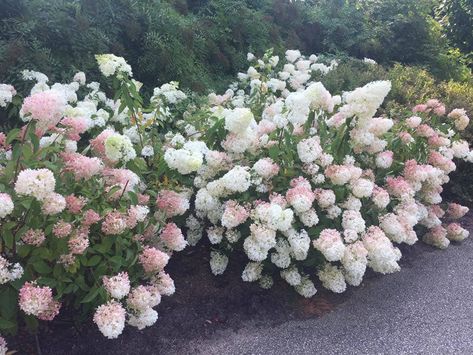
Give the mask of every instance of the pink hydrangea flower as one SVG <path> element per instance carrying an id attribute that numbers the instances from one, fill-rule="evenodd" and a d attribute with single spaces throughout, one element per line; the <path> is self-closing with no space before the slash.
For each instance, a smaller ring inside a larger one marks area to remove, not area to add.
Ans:
<path id="1" fill-rule="evenodd" d="M 160 234 L 161 239 L 168 248 L 174 251 L 182 251 L 186 247 L 187 243 L 185 240 L 181 230 L 175 223 L 167 223 L 162 230 Z"/>
<path id="2" fill-rule="evenodd" d="M 283 195 L 276 193 L 272 193 L 269 197 L 270 202 L 278 205 L 282 207 L 280 208 L 286 208 L 287 206 L 287 201 Z"/>
<path id="3" fill-rule="evenodd" d="M 138 193 L 138 203 L 141 205 L 147 205 L 149 203 L 150 197 L 149 195 L 145 194 Z"/>
<path id="4" fill-rule="evenodd" d="M 91 225 L 96 223 L 101 220 L 101 218 L 99 214 L 93 210 L 92 209 L 88 209 L 84 214 L 83 222 L 82 222 L 84 226 L 91 226 Z"/>
<path id="5" fill-rule="evenodd" d="M 415 106 L 414 107 L 412 110 L 414 112 L 425 112 L 427 109 L 427 105 L 423 104 L 419 104 Z"/>
<path id="6" fill-rule="evenodd" d="M 414 190 L 407 180 L 400 176 L 396 177 L 387 177 L 386 180 L 386 186 L 389 193 L 394 196 L 401 198 L 405 198 L 414 196 L 415 191 Z"/>
<path id="7" fill-rule="evenodd" d="M 403 131 L 398 134 L 398 135 L 400 139 L 404 144 L 408 144 L 414 142 L 414 138 L 408 132 L 404 131 Z"/>
<path id="8" fill-rule="evenodd" d="M 249 212 L 248 209 L 241 205 L 236 201 L 230 200 L 225 203 L 225 208 L 221 218 L 222 227 L 223 226 L 229 229 L 234 228 L 241 224 L 245 222 L 249 216 Z"/>
<path id="9" fill-rule="evenodd" d="M 88 123 L 86 119 L 82 117 L 64 117 L 60 122 L 61 125 L 66 126 L 66 137 L 71 140 L 75 141 L 79 141 L 80 139 L 80 135 L 84 133 L 86 131 L 88 127 Z"/>
<path id="10" fill-rule="evenodd" d="M 157 287 L 151 285 L 145 286 L 141 285 L 134 288 L 130 293 L 127 298 L 127 306 L 135 311 L 140 312 L 153 307 L 157 306 L 161 301 L 161 296 Z"/>
<path id="11" fill-rule="evenodd" d="M 447 174 L 455 170 L 456 166 L 454 162 L 446 157 L 440 153 L 436 151 L 431 151 L 428 158 L 428 162 L 434 166 L 442 170 Z"/>
<path id="12" fill-rule="evenodd" d="M 126 312 L 122 305 L 115 301 L 111 301 L 98 307 L 94 315 L 93 320 L 97 325 L 99 329 L 105 337 L 110 339 L 114 339 L 118 337 L 122 332 L 125 326 L 126 316 Z"/>
<path id="13" fill-rule="evenodd" d="M 260 176 L 265 179 L 269 179 L 278 174 L 280 169 L 278 164 L 274 162 L 271 158 L 263 158 L 259 160 L 253 165 L 253 170 Z"/>
<path id="14" fill-rule="evenodd" d="M 84 179 L 87 180 L 93 176 L 98 174 L 102 171 L 103 167 L 102 161 L 98 158 L 90 158 L 78 153 L 70 152 L 68 153 L 62 153 L 61 156 L 64 162 L 64 171 L 73 173 L 76 180 Z"/>
<path id="15" fill-rule="evenodd" d="M 462 241 L 468 237 L 469 235 L 469 231 L 463 228 L 457 223 L 451 223 L 446 226 L 447 233 L 447 238 L 452 241 Z"/>
<path id="16" fill-rule="evenodd" d="M 53 192 L 45 197 L 42 202 L 42 212 L 46 215 L 55 215 L 63 211 L 66 207 L 66 201 L 64 197 L 60 194 L 56 193 Z"/>
<path id="17" fill-rule="evenodd" d="M 167 264 L 169 260 L 169 256 L 165 253 L 153 247 L 145 247 L 139 257 L 139 261 L 142 265 L 146 273 L 152 273 L 161 271 Z"/>
<path id="18" fill-rule="evenodd" d="M 329 261 L 335 261 L 339 260 L 343 257 L 345 250 L 345 246 L 342 238 L 340 234 L 337 230 L 333 229 L 323 229 L 318 238 L 313 241 L 314 247 L 320 251 L 325 257 Z"/>
<path id="19" fill-rule="evenodd" d="M 430 138 L 436 134 L 434 129 L 428 125 L 426 124 L 420 124 L 416 129 L 416 134 L 422 137 Z"/>
<path id="20" fill-rule="evenodd" d="M 145 206 L 138 205 L 134 205 L 129 208 L 127 216 L 127 227 L 130 229 L 134 228 L 137 224 L 138 222 L 142 222 L 145 221 L 147 216 L 149 212 L 149 208 Z"/>
<path id="21" fill-rule="evenodd" d="M 126 169 L 121 169 L 105 168 L 102 172 L 105 182 L 107 186 L 107 191 L 111 189 L 116 186 L 121 188 L 112 196 L 112 200 L 118 199 L 121 195 L 129 191 L 133 191 L 137 187 L 140 182 L 140 178 L 134 173 L 130 170 Z"/>
<path id="22" fill-rule="evenodd" d="M 68 236 L 71 232 L 72 230 L 72 225 L 69 223 L 62 220 L 59 220 L 54 226 L 52 231 L 55 236 L 59 238 L 64 238 Z"/>
<path id="23" fill-rule="evenodd" d="M 7 343 L 4 338 L 0 336 L 0 354 L 4 355 L 4 353 L 5 355 L 8 351 Z"/>
<path id="24" fill-rule="evenodd" d="M 389 193 L 384 189 L 380 187 L 376 186 L 373 188 L 373 192 L 371 198 L 373 202 L 378 208 L 383 209 L 389 204 L 390 200 Z"/>
<path id="25" fill-rule="evenodd" d="M 45 240 L 45 235 L 43 231 L 39 229 L 30 229 L 24 233 L 21 237 L 22 241 L 27 244 L 29 245 L 38 246 L 42 244 Z"/>
<path id="26" fill-rule="evenodd" d="M 321 208 L 327 208 L 335 204 L 336 200 L 336 198 L 335 193 L 331 190 L 318 188 L 314 190 L 314 191 L 317 202 Z"/>
<path id="27" fill-rule="evenodd" d="M 56 126 L 61 119 L 64 113 L 66 106 L 65 98 L 56 91 L 45 91 L 36 93 L 26 98 L 23 103 L 20 114 L 26 120 L 32 119 L 37 121 L 37 130 L 44 134 L 47 130 Z"/>
<path id="28" fill-rule="evenodd" d="M 415 128 L 419 126 L 421 124 L 422 120 L 420 117 L 416 116 L 410 116 L 406 121 L 407 126 L 414 129 Z"/>
<path id="29" fill-rule="evenodd" d="M 181 194 L 170 190 L 163 190 L 160 191 L 156 200 L 156 205 L 159 210 L 163 211 L 168 218 L 184 214 L 189 208 L 189 200 Z"/>
<path id="30" fill-rule="evenodd" d="M 428 109 L 433 110 L 433 112 L 437 115 L 442 116 L 444 115 L 446 111 L 445 107 L 442 103 L 435 99 L 429 99 L 426 104 Z"/>
<path id="31" fill-rule="evenodd" d="M 289 204 L 298 212 L 304 212 L 310 209 L 315 199 L 315 195 L 312 191 L 310 187 L 305 184 L 301 184 L 296 186 L 289 189 L 286 193 L 286 199 Z"/>
<path id="32" fill-rule="evenodd" d="M 65 201 L 66 199 L 66 206 L 69 212 L 73 214 L 78 214 L 86 204 L 87 202 L 85 198 L 81 196 L 82 197 L 76 197 L 76 196 L 72 194 L 67 196 L 66 195 Z"/>
<path id="33" fill-rule="evenodd" d="M 110 137 L 112 135 L 116 132 L 112 129 L 105 129 L 98 135 L 93 139 L 90 142 L 92 149 L 93 152 L 103 159 L 108 163 L 112 163 L 107 159 L 105 152 L 105 143 L 106 139 Z"/>
<path id="34" fill-rule="evenodd" d="M 375 160 L 376 164 L 379 168 L 386 169 L 387 169 L 392 166 L 393 160 L 393 152 L 388 150 L 378 153 Z"/>
<path id="35" fill-rule="evenodd" d="M 33 315 L 42 320 L 52 320 L 59 312 L 61 305 L 59 302 L 54 300 L 51 288 L 47 287 L 39 287 L 34 283 L 26 282 L 20 290 L 19 295 L 19 307 L 28 315 Z"/>
<path id="36" fill-rule="evenodd" d="M 153 285 L 155 285 L 161 295 L 169 296 L 175 293 L 175 287 L 173 279 L 165 272 L 164 271 L 160 271 L 153 279 Z"/>
<path id="37" fill-rule="evenodd" d="M 447 239 L 447 231 L 443 226 L 439 225 L 430 229 L 428 233 L 426 233 L 423 237 L 423 241 L 426 243 L 441 249 L 444 249 L 448 247 L 450 243 L 449 239 Z"/>
<path id="38" fill-rule="evenodd" d="M 330 179 L 331 182 L 336 185 L 343 185 L 349 182 L 352 176 L 351 175 L 351 170 L 349 166 L 347 165 L 329 165 L 325 170 L 325 176 Z"/>
<path id="39" fill-rule="evenodd" d="M 102 280 L 105 288 L 110 295 L 112 297 L 119 300 L 126 296 L 130 291 L 130 283 L 128 274 L 126 272 L 122 272 L 112 277 L 104 276 Z"/>
<path id="40" fill-rule="evenodd" d="M 69 240 L 68 243 L 69 250 L 71 254 L 79 255 L 83 254 L 90 244 L 88 236 L 89 230 L 86 228 L 80 228 L 79 230 L 75 232 Z"/>
<path id="41" fill-rule="evenodd" d="M 14 205 L 12 200 L 9 194 L 5 193 L 0 193 L 0 218 L 4 218 L 8 215 L 12 213 L 14 209 Z"/>
<path id="42" fill-rule="evenodd" d="M 449 203 L 447 211 L 447 215 L 448 214 L 450 218 L 457 219 L 462 218 L 469 210 L 469 208 L 456 203 Z"/>
<path id="43" fill-rule="evenodd" d="M 106 215 L 104 220 L 102 224 L 102 231 L 107 235 L 118 235 L 122 233 L 126 230 L 127 226 L 127 220 L 126 216 L 121 213 L 117 211 L 111 211 Z"/>

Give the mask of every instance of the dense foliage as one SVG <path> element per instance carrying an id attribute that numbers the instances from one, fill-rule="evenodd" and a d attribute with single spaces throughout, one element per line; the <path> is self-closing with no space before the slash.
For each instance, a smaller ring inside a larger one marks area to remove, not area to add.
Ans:
<path id="1" fill-rule="evenodd" d="M 66 81 L 78 68 L 87 72 L 92 79 L 98 79 L 93 57 L 95 53 L 113 52 L 126 57 L 134 69 L 135 75 L 150 90 L 155 84 L 176 80 L 193 90 L 223 89 L 230 78 L 245 65 L 245 53 L 249 51 L 260 53 L 265 49 L 273 47 L 281 55 L 284 48 L 296 47 L 311 53 L 341 53 L 360 58 L 369 57 L 386 66 L 395 62 L 428 67 L 438 78 L 462 80 L 467 75 L 460 59 L 461 55 L 449 47 L 439 24 L 433 16 L 437 1 L 431 0 L 414 1 L 408 0 L 324 0 L 300 1 L 278 0 L 213 0 L 203 1 L 169 0 L 105 0 L 101 1 L 81 0 L 5 0 L 0 3 L 0 78 L 14 84 L 18 91 L 24 89 L 17 77 L 19 71 L 26 68 L 43 72 L 54 81 Z M 453 0 L 452 5 L 443 7 L 444 18 L 448 20 L 448 31 L 461 39 L 452 42 L 467 53 L 471 42 L 471 26 L 462 22 L 469 10 L 463 16 Z"/>
<path id="2" fill-rule="evenodd" d="M 473 31 L 471 30 L 473 26 L 473 2 L 466 0 L 443 0 L 437 10 L 440 22 L 446 30 L 448 38 L 453 42 L 453 44 L 470 57 L 470 60 L 473 60 L 472 56 L 473 54 Z"/>

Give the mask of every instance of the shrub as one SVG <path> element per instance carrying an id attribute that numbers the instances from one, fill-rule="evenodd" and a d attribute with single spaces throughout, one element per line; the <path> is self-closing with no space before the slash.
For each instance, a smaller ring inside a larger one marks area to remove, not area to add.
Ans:
<path id="1" fill-rule="evenodd" d="M 173 252 L 182 250 L 186 245 L 184 237 L 171 219 L 185 213 L 189 205 L 186 194 L 156 188 L 162 185 L 171 188 L 173 184 L 163 184 L 161 180 L 166 167 L 160 172 L 154 165 L 153 150 L 160 151 L 160 140 L 150 141 L 144 147 L 140 142 L 142 112 L 134 111 L 140 107 L 140 99 L 130 93 L 137 90 L 134 82 L 127 78 L 132 70 L 122 58 L 111 56 L 97 56 L 100 68 L 106 76 L 116 75 L 112 81 L 121 97 L 115 100 L 107 98 L 96 83 L 86 83 L 84 73 L 78 73 L 70 83 L 48 86 L 44 74 L 26 71 L 23 76 L 37 81 L 29 96 L 22 101 L 11 87 L 3 86 L 2 98 L 11 112 L 17 112 L 26 125 L 0 134 L 0 215 L 1 221 L 0 294 L 0 327 L 3 332 L 15 332 L 21 319 L 32 328 L 37 328 L 38 320 L 53 320 L 62 307 L 70 310 L 75 321 L 82 321 L 95 311 L 94 321 L 106 337 L 115 338 L 122 332 L 125 322 L 140 329 L 153 324 L 157 318 L 156 307 L 162 296 L 174 293 L 173 279 L 163 270 Z M 166 104 L 183 100 L 186 96 L 173 83 L 155 90 L 154 101 L 160 107 L 143 120 L 156 139 L 167 116 L 176 112 Z M 119 129 L 128 135 L 118 133 Z"/>
<path id="2" fill-rule="evenodd" d="M 0 104 L 12 115 L 18 115 L 26 125 L 0 134 L 0 216 L 1 222 L 0 311 L 2 331 L 15 332 L 19 319 L 36 328 L 38 320 L 53 320 L 62 307 L 72 310 L 78 321 L 91 315 L 105 337 L 116 338 L 127 323 L 140 329 L 153 324 L 158 319 L 155 309 L 162 296 L 174 293 L 174 283 L 163 270 L 172 254 L 198 242 L 205 233 L 211 245 L 209 266 L 216 276 L 224 272 L 234 251 L 243 251 L 249 260 L 242 273 L 242 279 L 269 288 L 278 274 L 302 295 L 310 298 L 316 291 L 313 276 L 334 292 L 343 292 L 348 285 L 360 285 L 367 267 L 384 274 L 399 271 L 400 243 L 414 244 L 421 235 L 424 242 L 443 248 L 468 236 L 468 232 L 456 223 L 444 224 L 441 219 L 446 213 L 450 219 L 461 218 L 469 209 L 457 204 L 443 204 L 440 194 L 450 172 L 455 169 L 454 157 L 470 162 L 473 158 L 467 142 L 459 137 L 470 121 L 464 109 L 454 109 L 447 115 L 445 106 L 433 98 L 394 119 L 376 115 L 392 86 L 390 80 L 375 81 L 333 97 L 320 81 L 327 77 L 335 85 L 352 85 L 333 74 L 340 65 L 337 60 L 326 61 L 313 55 L 305 59 L 298 50 L 287 50 L 285 64 L 269 50 L 261 60 L 249 53 L 250 68 L 222 95 L 210 94 L 206 100 L 187 96 L 174 81 L 155 88 L 148 101 L 140 93 L 141 83 L 133 79 L 132 68 L 123 58 L 108 54 L 95 56 L 100 70 L 116 96 L 110 100 L 97 82 L 86 83 L 85 73 L 78 72 L 71 83 L 48 85 L 48 78 L 40 72 L 24 71 L 22 77 L 37 82 L 23 100 L 11 85 L 0 85 Z M 376 66 L 371 59 L 354 65 Z M 7 347 L 0 337 L 0 349 Z"/>
<path id="3" fill-rule="evenodd" d="M 464 130 L 469 120 L 464 110 L 455 109 L 447 115 L 445 106 L 437 100 L 430 99 L 412 108 L 404 107 L 394 119 L 375 115 L 392 87 L 391 81 L 375 81 L 338 96 L 332 96 L 316 78 L 320 78 L 319 64 L 316 56 L 302 57 L 298 51 L 286 51 L 286 62 L 276 65 L 279 59 L 267 54 L 261 61 L 249 56 L 252 65 L 247 72 L 239 75 L 240 81 L 222 96 L 211 94 L 209 106 L 200 109 L 208 113 L 197 118 L 186 114 L 186 130 L 193 132 L 189 140 L 184 142 L 180 132 L 175 135 L 164 156 L 169 167 L 193 178 L 196 190 L 193 208 L 195 216 L 188 219 L 188 241 L 194 245 L 204 227 L 211 245 L 210 266 L 215 275 L 223 273 L 234 251 L 243 251 L 249 259 L 242 272 L 243 281 L 258 282 L 264 289 L 272 286 L 274 275 L 279 275 L 303 296 L 309 297 L 316 293 L 313 276 L 317 276 L 323 286 L 335 292 L 343 292 L 348 285 L 360 285 L 367 267 L 384 274 L 399 270 L 400 250 L 395 246 L 402 243 L 413 244 L 421 237 L 424 242 L 443 248 L 468 236 L 468 232 L 457 224 L 445 224 L 440 220 L 446 213 L 453 218 L 462 216 L 468 209 L 455 204 L 444 204 L 440 195 L 449 173 L 455 170 L 454 157 L 470 161 L 472 156 L 467 142 L 461 139 L 458 132 Z M 183 169 L 187 161 L 179 157 L 203 152 L 203 163 L 196 173 Z M 421 83 L 414 82 L 419 92 L 413 91 L 402 97 L 410 104 L 417 98 L 424 99 Z M 332 61 L 332 71 L 322 78 L 336 86 L 338 65 Z"/>

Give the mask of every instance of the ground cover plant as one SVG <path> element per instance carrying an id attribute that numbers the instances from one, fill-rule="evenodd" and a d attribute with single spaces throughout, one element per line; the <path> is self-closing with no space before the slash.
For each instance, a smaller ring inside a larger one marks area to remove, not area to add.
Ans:
<path id="1" fill-rule="evenodd" d="M 260 59 L 248 53 L 249 68 L 222 94 L 212 93 L 205 99 L 182 92 L 174 81 L 155 88 L 149 100 L 142 98 L 141 83 L 133 79 L 132 69 L 122 57 L 110 54 L 96 55 L 97 65 L 114 97 L 108 97 L 97 82 L 87 82 L 84 72 L 76 73 L 72 82 L 51 84 L 43 73 L 23 71 L 23 79 L 35 81 L 29 95 L 23 99 L 10 84 L 0 85 L 0 103 L 11 117 L 19 117 L 24 126 L 0 134 L 0 202 L 1 243 L 0 330 L 11 334 L 24 322 L 34 329 L 40 320 L 53 320 L 63 307 L 73 311 L 77 322 L 91 316 L 105 337 L 116 338 L 127 323 L 140 329 L 155 324 L 160 296 L 174 293 L 173 281 L 164 269 L 171 255 L 206 238 L 210 241 L 210 267 L 215 276 L 223 273 L 235 252 L 245 253 L 249 261 L 242 268 L 242 279 L 269 288 L 279 276 L 303 296 L 312 297 L 317 291 L 313 281 L 318 279 L 324 287 L 336 293 L 360 284 L 367 267 L 384 274 L 398 271 L 401 253 L 396 245 L 417 243 L 418 239 L 443 249 L 469 235 L 454 219 L 461 218 L 469 209 L 455 203 L 444 203 L 440 195 L 450 173 L 456 169 L 455 159 L 472 162 L 473 154 L 461 135 L 470 121 L 464 108 L 449 109 L 433 98 L 404 109 L 388 110 L 381 107 L 393 84 L 388 80 L 375 80 L 349 91 L 329 92 L 322 82 L 338 70 L 339 62 L 288 50 L 282 59 L 269 51 Z M 368 69 L 378 64 L 367 57 L 359 62 Z M 4 353 L 7 345 L 2 341 L 0 347 Z"/>

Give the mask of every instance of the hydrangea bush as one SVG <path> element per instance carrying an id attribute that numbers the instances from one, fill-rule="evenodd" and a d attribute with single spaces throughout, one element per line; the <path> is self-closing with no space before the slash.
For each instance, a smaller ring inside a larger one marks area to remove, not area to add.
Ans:
<path id="1" fill-rule="evenodd" d="M 0 329 L 5 332 L 15 332 L 20 319 L 35 329 L 38 320 L 53 320 L 63 308 L 73 315 L 74 321 L 81 321 L 93 313 L 93 320 L 107 338 L 116 338 L 127 323 L 140 329 L 154 324 L 158 316 L 154 308 L 160 303 L 161 296 L 174 294 L 174 282 L 164 269 L 173 253 L 184 249 L 187 244 L 181 231 L 171 219 L 186 213 L 189 206 L 187 191 L 175 192 L 174 184 L 165 179 L 167 167 L 153 152 L 161 147 L 159 135 L 172 110 L 167 104 L 185 99 L 185 94 L 178 90 L 175 83 L 157 89 L 148 111 L 141 111 L 141 99 L 137 94 L 138 83 L 130 80 L 131 70 L 122 59 L 108 54 L 96 58 L 105 76 L 115 75 L 111 83 L 118 90 L 115 99 L 108 98 L 96 82 L 86 83 L 85 73 L 77 73 L 72 83 L 48 85 L 48 79 L 44 74 L 27 71 L 23 73 L 24 79 L 36 81 L 29 96 L 22 100 L 13 88 L 4 86 L 6 94 L 2 98 L 9 111 L 20 115 L 26 125 L 6 133 L 0 133 L 0 203 L 1 250 L 0 263 Z"/>
<path id="2" fill-rule="evenodd" d="M 313 281 L 318 279 L 324 287 L 334 292 L 344 292 L 348 284 L 356 286 L 361 283 L 367 267 L 384 274 L 398 271 L 401 253 L 397 245 L 404 243 L 412 246 L 420 237 L 424 242 L 445 249 L 451 241 L 462 241 L 469 233 L 458 224 L 450 222 L 463 216 L 469 209 L 456 204 L 441 203 L 442 185 L 449 181 L 448 174 L 455 169 L 454 158 L 473 161 L 473 155 L 467 142 L 461 139 L 460 134 L 470 120 L 461 108 L 448 113 L 440 101 L 430 100 L 406 111 L 404 117 L 385 117 L 376 115 L 391 87 L 390 81 L 375 81 L 354 90 L 333 95 L 323 87 L 323 74 L 336 69 L 336 61 L 329 66 L 317 62 L 317 56 L 303 57 L 299 51 L 289 50 L 283 63 L 269 52 L 261 59 L 248 55 L 252 65 L 224 95 L 209 94 L 209 106 L 199 108 L 206 114 L 189 112 L 183 124 L 184 129 L 170 137 L 165 159 L 169 167 L 186 176 L 192 176 L 195 195 L 191 216 L 187 220 L 187 236 L 190 244 L 196 243 L 204 231 L 212 246 L 210 266 L 216 276 L 224 272 L 233 252 L 244 252 L 249 261 L 242 271 L 243 281 L 258 282 L 264 289 L 272 286 L 274 275 L 279 275 L 302 295 L 308 298 L 317 292 Z M 368 60 L 366 65 L 377 65 Z"/>
<path id="3" fill-rule="evenodd" d="M 210 246 L 210 269 L 216 276 L 224 272 L 234 252 L 244 253 L 249 260 L 242 270 L 242 279 L 269 288 L 277 274 L 306 298 L 316 294 L 315 279 L 334 292 L 343 292 L 348 285 L 360 285 L 367 267 L 384 274 L 399 271 L 400 243 L 414 244 L 419 238 L 442 249 L 467 237 L 469 232 L 450 220 L 461 218 L 469 209 L 457 204 L 443 204 L 440 194 L 450 172 L 455 169 L 454 159 L 473 160 L 468 143 L 459 137 L 469 120 L 464 110 L 456 109 L 448 113 L 436 99 L 406 110 L 406 117 L 384 117 L 376 115 L 391 87 L 388 81 L 373 82 L 352 91 L 333 95 L 322 85 L 324 75 L 337 68 L 337 62 L 323 63 L 314 55 L 306 58 L 297 50 L 288 50 L 284 61 L 268 52 L 260 59 L 249 53 L 250 68 L 222 95 L 210 94 L 207 99 L 190 100 L 174 81 L 156 88 L 147 102 L 140 93 L 141 84 L 132 78 L 132 69 L 124 59 L 110 54 L 96 56 L 99 67 L 116 96 L 109 98 L 96 82 L 87 83 L 85 73 L 77 73 L 71 83 L 49 85 L 45 74 L 24 70 L 23 77 L 36 83 L 24 100 L 11 85 L 0 84 L 0 105 L 26 122 L 23 127 L 0 134 L 0 216 L 1 240 L 0 273 L 0 331 L 15 332 L 19 318 L 34 328 L 39 320 L 53 320 L 63 308 L 69 310 L 78 321 L 91 316 L 105 337 L 116 338 L 127 323 L 140 329 L 155 323 L 161 296 L 174 293 L 174 282 L 164 270 L 172 254 L 197 243 L 205 235 Z M 0 337 L 0 354 L 7 347 Z M 366 65 L 377 65 L 366 59 Z"/>

